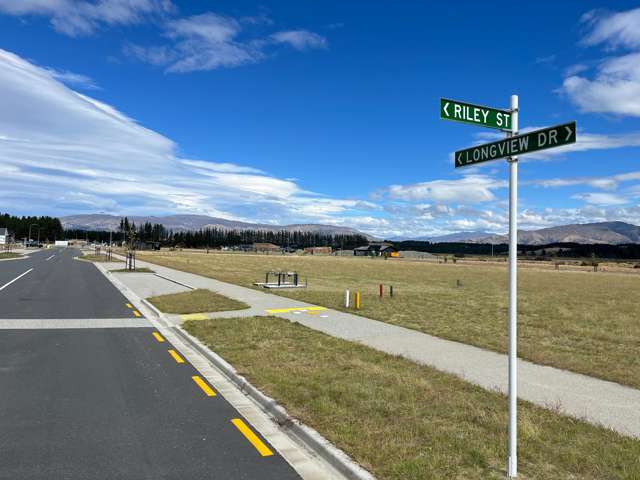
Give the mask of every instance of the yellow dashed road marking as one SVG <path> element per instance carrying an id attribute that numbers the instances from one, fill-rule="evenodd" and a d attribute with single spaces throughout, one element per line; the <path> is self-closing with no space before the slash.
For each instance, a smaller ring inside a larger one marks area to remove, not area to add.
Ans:
<path id="1" fill-rule="evenodd" d="M 216 394 L 212 388 L 199 376 L 192 376 L 192 380 L 200 387 L 207 396 L 211 397 L 216 396 Z"/>
<path id="2" fill-rule="evenodd" d="M 127 303 L 126 306 L 131 309 L 133 308 L 132 304 L 131 303 Z"/>
<path id="3" fill-rule="evenodd" d="M 313 312 L 326 310 L 326 307 L 316 306 L 309 307 L 296 307 L 276 309 L 269 309 L 265 311 L 269 314 L 282 313 L 287 313 L 295 311 L 306 312 Z"/>
<path id="4" fill-rule="evenodd" d="M 168 352 L 173 358 L 176 362 L 180 364 L 185 363 L 185 361 L 176 351 L 171 349 L 172 350 L 168 350 Z"/>
<path id="5" fill-rule="evenodd" d="M 190 320 L 204 320 L 208 319 L 208 316 L 204 314 L 200 313 L 196 313 L 194 314 L 185 314 L 180 316 L 181 320 L 185 321 Z"/>
<path id="6" fill-rule="evenodd" d="M 153 332 L 152 334 L 158 342 L 165 342 L 165 339 L 157 332 Z"/>
<path id="7" fill-rule="evenodd" d="M 142 316 L 140 312 L 136 310 L 133 310 L 133 313 L 135 317 L 140 317 Z"/>
<path id="8" fill-rule="evenodd" d="M 264 457 L 273 455 L 273 453 L 267 446 L 246 424 L 243 420 L 237 418 L 230 420 L 256 449 L 260 454 L 260 455 Z"/>

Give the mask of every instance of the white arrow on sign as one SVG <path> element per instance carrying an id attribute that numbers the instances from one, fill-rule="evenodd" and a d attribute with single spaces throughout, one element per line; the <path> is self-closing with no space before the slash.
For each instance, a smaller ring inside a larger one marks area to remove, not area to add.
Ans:
<path id="1" fill-rule="evenodd" d="M 448 106 L 449 106 L 449 102 L 446 102 L 443 107 L 444 112 L 447 117 L 449 116 L 449 114 L 447 110 Z"/>
<path id="2" fill-rule="evenodd" d="M 566 142 L 570 138 L 573 133 L 573 131 L 569 126 L 565 126 L 566 132 L 567 132 L 565 140 Z"/>
<path id="3" fill-rule="evenodd" d="M 462 154 L 461 152 L 457 159 L 459 165 L 462 165 L 463 161 L 462 163 Z"/>

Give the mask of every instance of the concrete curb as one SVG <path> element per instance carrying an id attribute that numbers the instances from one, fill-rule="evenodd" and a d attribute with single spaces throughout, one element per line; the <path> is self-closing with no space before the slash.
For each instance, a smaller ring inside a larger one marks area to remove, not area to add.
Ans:
<path id="1" fill-rule="evenodd" d="M 185 331 L 182 327 L 172 324 L 160 310 L 145 299 L 137 296 L 113 277 L 101 265 L 97 268 L 128 297 L 133 296 L 152 312 L 165 327 L 175 333 L 184 341 L 201 354 L 231 382 L 242 392 L 259 405 L 259 407 L 275 420 L 278 425 L 286 431 L 307 449 L 315 454 L 348 479 L 355 480 L 377 480 L 374 476 L 360 466 L 345 453 L 336 447 L 315 430 L 303 424 L 288 414 L 286 410 L 273 399 L 265 395 L 255 387 L 244 377 L 237 373 L 235 368 L 197 339 Z"/>
<path id="2" fill-rule="evenodd" d="M 240 390 L 253 400 L 281 426 L 294 436 L 310 450 L 319 456 L 347 478 L 354 480 L 376 480 L 374 476 L 354 462 L 348 455 L 333 445 L 315 430 L 303 424 L 288 414 L 286 410 L 273 399 L 265 395 L 237 372 L 235 368 L 201 342 L 179 326 L 168 327 L 182 339 L 204 356 Z M 165 318 L 163 313 L 145 299 L 141 299 L 143 303 L 151 309 L 165 324 L 169 324 Z"/>
<path id="3" fill-rule="evenodd" d="M 12 261 L 28 259 L 30 257 L 27 255 L 23 255 L 19 257 L 0 259 L 0 262 Z"/>
<path id="4" fill-rule="evenodd" d="M 288 414 L 286 410 L 273 399 L 265 395 L 251 384 L 221 357 L 211 350 L 198 339 L 191 335 L 179 326 L 173 326 L 172 329 L 184 340 L 203 355 L 244 393 L 261 406 L 263 410 L 273 417 L 279 425 L 287 430 L 308 448 L 327 462 L 346 477 L 353 480 L 375 480 L 374 476 L 354 462 L 348 455 L 333 445 L 315 430 L 303 424 Z"/>

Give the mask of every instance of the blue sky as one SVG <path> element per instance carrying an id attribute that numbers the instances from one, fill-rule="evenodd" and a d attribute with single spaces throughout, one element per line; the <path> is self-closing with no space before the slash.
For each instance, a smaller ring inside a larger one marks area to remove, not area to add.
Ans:
<path id="1" fill-rule="evenodd" d="M 640 7 L 637 2 L 503 2 L 285 2 L 141 0 L 0 0 L 0 211 L 62 215 L 80 213 L 149 214 L 194 213 L 270 223 L 324 223 L 352 226 L 376 235 L 417 237 L 466 230 L 506 231 L 507 165 L 501 160 L 470 169 L 453 169 L 452 151 L 494 138 L 497 132 L 439 120 L 440 96 L 505 108 L 512 93 L 520 95 L 520 130 L 577 120 L 578 144 L 523 157 L 520 168 L 520 223 L 526 229 L 576 222 L 622 220 L 640 224 Z"/>

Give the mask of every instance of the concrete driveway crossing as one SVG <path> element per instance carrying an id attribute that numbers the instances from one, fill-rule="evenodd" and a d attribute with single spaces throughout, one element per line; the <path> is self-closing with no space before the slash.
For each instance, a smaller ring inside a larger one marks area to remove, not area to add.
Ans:
<path id="1" fill-rule="evenodd" d="M 134 314 L 135 307 L 90 263 L 73 259 L 80 253 L 73 249 L 56 249 L 33 253 L 30 258 L 0 263 L 0 288 L 27 269 L 34 269 L 0 291 L 0 428 L 3 434 L 0 444 L 0 479 L 54 479 L 75 480 L 96 479 L 239 479 L 293 480 L 301 477 L 285 460 L 185 357 L 145 319 Z"/>

